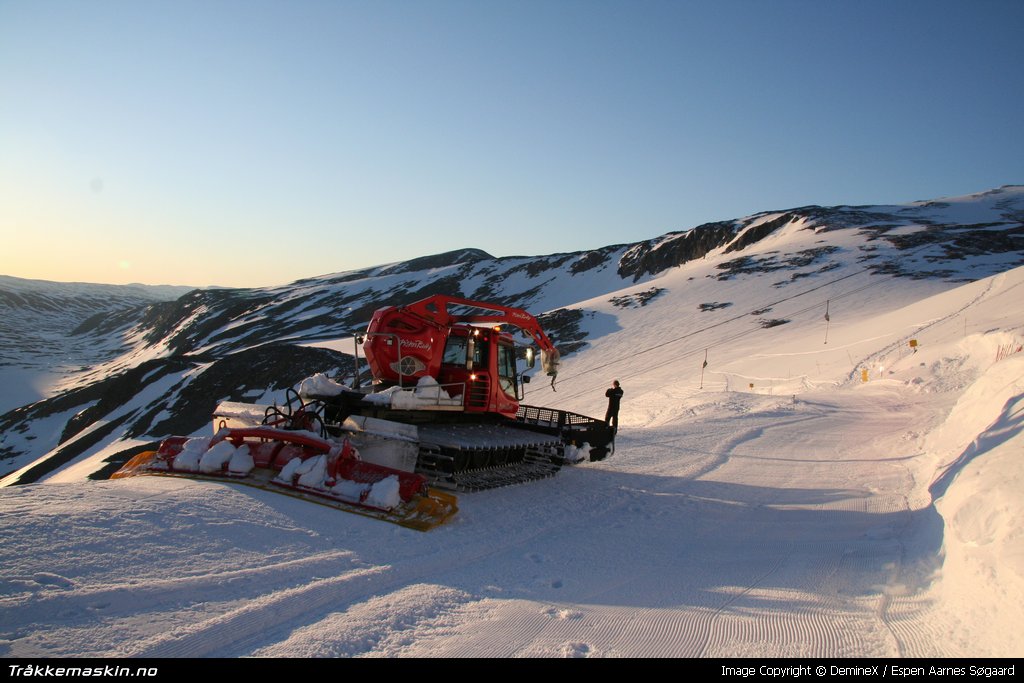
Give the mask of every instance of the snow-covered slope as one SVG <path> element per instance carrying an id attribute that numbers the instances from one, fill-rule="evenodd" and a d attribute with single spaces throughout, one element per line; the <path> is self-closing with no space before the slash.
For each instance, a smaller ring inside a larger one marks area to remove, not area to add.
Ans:
<path id="1" fill-rule="evenodd" d="M 61 283 L 24 279 L 0 275 L 0 413 L 51 395 L 53 389 L 68 375 L 113 357 L 123 350 L 119 333 L 136 321 L 144 308 L 155 302 L 173 300 L 189 291 L 188 287 L 132 285 L 104 285 L 80 283 Z"/>
<path id="2" fill-rule="evenodd" d="M 1024 244 L 1024 186 L 1009 186 L 966 197 L 896 206 L 798 208 L 705 225 L 631 245 L 615 245 L 593 251 L 537 257 L 494 258 L 479 250 L 467 249 L 359 271 L 317 277 L 275 288 L 252 290 L 196 290 L 174 301 L 151 305 L 130 321 L 120 316 L 97 317 L 79 327 L 69 341 L 96 352 L 105 351 L 104 362 L 89 365 L 51 388 L 51 397 L 0 416 L 0 474 L 37 462 L 18 481 L 34 481 L 62 466 L 102 452 L 122 461 L 131 447 L 169 434 L 201 431 L 216 400 L 274 399 L 291 385 L 315 371 L 352 372 L 351 359 L 330 342 L 364 328 L 375 308 L 444 293 L 524 307 L 542 315 L 546 330 L 566 356 L 584 347 L 595 351 L 565 367 L 567 377 L 632 352 L 636 334 L 609 334 L 639 324 L 667 339 L 749 312 L 747 328 L 782 324 L 813 300 L 793 296 L 813 286 L 837 292 L 837 311 L 878 301 L 877 290 L 888 289 L 881 306 L 892 306 L 1021 264 Z M 690 338 L 689 352 L 700 352 L 712 336 Z M 752 353 L 762 353 L 767 335 L 750 337 Z M 879 289 L 863 294 L 842 288 L 852 282 Z M 731 378 L 742 382 L 745 370 L 735 365 Z M 99 432 L 83 433 L 89 425 L 100 424 Z"/>
<path id="3" fill-rule="evenodd" d="M 1019 497 L 1024 326 L 1021 224 L 1022 188 L 1005 188 L 984 195 L 898 207 L 810 208 L 775 212 L 596 253 L 529 259 L 493 260 L 472 251 L 421 272 L 401 266 L 311 280 L 276 290 L 184 297 L 167 316 L 134 328 L 134 349 L 93 374 L 99 388 L 53 397 L 48 416 L 37 405 L 4 416 L 6 444 L 38 441 L 48 434 L 70 434 L 35 470 L 42 484 L 0 490 L 2 545 L 0 653 L 12 656 L 103 654 L 178 655 L 681 655 L 850 656 L 1019 655 L 1024 553 Z M 356 309 L 398 282 L 410 299 L 447 280 L 472 297 L 496 274 L 495 293 L 539 311 L 562 307 L 563 340 L 580 344 L 565 360 L 556 393 L 536 381 L 526 400 L 600 415 L 606 384 L 618 377 L 626 390 L 615 456 L 527 486 L 463 495 L 455 522 L 424 535 L 267 493 L 217 484 L 159 480 L 83 481 L 119 450 L 156 438 L 174 416 L 166 396 L 190 403 L 237 396 L 273 396 L 272 378 L 345 363 L 339 354 L 299 345 L 347 334 L 351 327 L 330 328 L 324 297 L 348 298 Z M 230 362 L 258 377 L 240 388 Z M 276 372 L 275 364 L 303 354 L 293 366 Z M 573 263 L 601 262 L 573 274 Z"/>

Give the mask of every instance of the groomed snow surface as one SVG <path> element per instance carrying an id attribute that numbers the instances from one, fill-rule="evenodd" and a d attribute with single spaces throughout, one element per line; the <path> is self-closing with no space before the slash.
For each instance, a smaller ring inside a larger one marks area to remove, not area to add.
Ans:
<path id="1" fill-rule="evenodd" d="M 672 337 L 672 313 L 683 310 L 680 286 L 642 310 L 605 308 L 596 321 L 613 329 L 564 364 L 558 394 L 533 384 L 527 400 L 603 415 L 603 387 L 617 376 L 626 391 L 615 455 L 605 461 L 566 468 L 549 481 L 461 496 L 454 521 L 425 534 L 243 486 L 151 477 L 105 482 L 53 483 L 7 488 L 0 492 L 0 655 L 9 656 L 597 656 L 1018 656 L 1024 653 L 1024 522 L 1021 511 L 1024 436 L 1024 353 L 1015 353 L 1024 337 L 1024 268 L 930 296 L 883 295 L 880 288 L 833 314 L 827 346 L 822 315 L 740 337 L 727 325 L 695 340 L 636 355 Z M 721 320 L 764 297 L 753 291 Z M 699 376 L 705 345 L 713 350 L 704 377 Z"/>

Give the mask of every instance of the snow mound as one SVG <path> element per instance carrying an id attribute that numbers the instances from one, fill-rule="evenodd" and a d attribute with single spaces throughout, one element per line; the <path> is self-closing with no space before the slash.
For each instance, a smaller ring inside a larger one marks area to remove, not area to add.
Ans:
<path id="1" fill-rule="evenodd" d="M 173 465 L 175 470 L 190 472 L 196 472 L 200 471 L 201 461 L 202 457 L 209 450 L 212 438 L 208 437 L 198 437 L 187 440 L 184 445 L 181 452 L 174 458 Z"/>
<path id="2" fill-rule="evenodd" d="M 397 476 L 392 475 L 373 484 L 366 498 L 366 503 L 372 506 L 387 509 L 391 509 L 397 506 L 401 503 L 400 490 L 400 483 Z"/>
<path id="3" fill-rule="evenodd" d="M 334 381 L 322 373 L 318 373 L 305 379 L 300 383 L 298 391 L 300 397 L 304 399 L 315 396 L 325 396 L 330 397 L 339 395 L 344 392 L 350 389 Z"/>
<path id="4" fill-rule="evenodd" d="M 331 493 L 349 502 L 360 502 L 367 491 L 369 487 L 367 484 L 359 482 L 344 479 L 340 479 L 331 489 Z"/>
<path id="5" fill-rule="evenodd" d="M 228 463 L 236 451 L 236 448 L 229 441 L 221 441 L 210 448 L 201 457 L 199 464 L 199 471 L 206 474 L 216 473 L 220 472 L 224 469 L 224 465 Z"/>
<path id="6" fill-rule="evenodd" d="M 462 404 L 461 395 L 452 399 L 433 377 L 425 376 L 419 379 L 415 388 L 389 387 L 383 391 L 366 395 L 363 399 L 374 404 L 391 407 L 396 409 L 415 410 L 421 410 L 439 406 L 457 406 Z"/>
<path id="7" fill-rule="evenodd" d="M 961 631 L 973 630 L 978 641 L 985 644 L 977 652 L 993 655 L 1024 651 L 1024 638 L 1019 627 L 1024 621 L 1024 509 L 1021 505 L 1021 492 L 1024 486 L 1024 369 L 1024 354 L 995 364 L 966 390 L 943 425 L 929 441 L 941 453 L 960 452 L 942 468 L 931 489 L 936 498 L 935 506 L 945 524 L 942 576 L 935 592 L 943 609 Z"/>
<path id="8" fill-rule="evenodd" d="M 565 446 L 564 453 L 565 462 L 568 464 L 575 464 L 583 462 L 589 457 L 590 447 L 589 443 L 585 442 L 578 446 L 570 445 Z"/>
<path id="9" fill-rule="evenodd" d="M 326 476 L 327 458 L 323 455 L 309 458 L 296 469 L 295 474 L 298 478 L 296 482 L 298 485 L 316 489 L 323 489 Z"/>

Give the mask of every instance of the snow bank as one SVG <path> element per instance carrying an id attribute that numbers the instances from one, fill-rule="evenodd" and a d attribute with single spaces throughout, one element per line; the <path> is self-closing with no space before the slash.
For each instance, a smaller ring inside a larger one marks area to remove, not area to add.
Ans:
<path id="1" fill-rule="evenodd" d="M 964 393 L 941 428 L 929 440 L 933 448 L 960 452 L 941 471 L 931 488 L 937 499 L 934 506 L 944 520 L 942 577 L 935 592 L 942 608 L 956 628 L 951 629 L 953 637 L 962 638 L 968 633 L 977 652 L 992 655 L 1024 652 L 1024 635 L 1019 628 L 1024 621 L 1024 509 L 1021 505 L 1021 493 L 1024 489 L 1024 369 L 1024 356 L 1018 355 L 993 365 Z"/>

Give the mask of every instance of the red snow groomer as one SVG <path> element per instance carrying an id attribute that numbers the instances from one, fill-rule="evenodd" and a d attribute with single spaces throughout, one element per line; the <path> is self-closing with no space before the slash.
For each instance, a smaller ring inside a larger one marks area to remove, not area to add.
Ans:
<path id="1" fill-rule="evenodd" d="M 562 410 L 521 404 L 528 370 L 534 368 L 538 348 L 543 372 L 550 376 L 553 389 L 561 357 L 535 317 L 522 309 L 444 295 L 435 295 L 408 305 L 377 309 L 361 342 L 373 379 L 373 392 L 354 402 L 348 391 L 336 397 L 309 394 L 327 405 L 324 414 L 327 423 L 344 424 L 383 436 L 392 428 L 415 444 L 415 471 L 427 475 L 435 485 L 463 490 L 479 490 L 553 476 L 566 460 L 603 460 L 613 447 L 613 433 L 603 421 Z M 537 346 L 518 346 L 509 328 L 520 330 Z M 517 371 L 518 359 L 525 361 L 526 371 Z"/>
<path id="2" fill-rule="evenodd" d="M 603 421 L 562 410 L 520 405 L 527 376 L 517 370 L 517 360 L 524 359 L 527 370 L 535 367 L 535 348 L 518 346 L 506 326 L 521 330 L 539 347 L 543 369 L 555 382 L 560 356 L 534 316 L 520 309 L 440 295 L 407 305 L 378 309 L 360 340 L 372 375 L 371 391 L 364 391 L 357 380 L 347 387 L 319 374 L 302 382 L 283 407 L 223 402 L 214 414 L 214 438 L 165 440 L 158 451 L 147 452 L 130 461 L 115 477 L 145 474 L 226 479 L 296 495 L 423 530 L 445 522 L 456 510 L 454 496 L 436 489 L 480 490 L 553 476 L 566 461 L 601 460 L 613 449 L 613 433 Z"/>
<path id="3" fill-rule="evenodd" d="M 540 349 L 542 369 L 554 382 L 558 372 L 559 354 L 535 318 L 524 310 L 442 295 L 436 295 L 409 305 L 378 309 L 374 314 L 364 338 L 363 348 L 376 386 L 380 388 L 415 385 L 426 377 L 435 380 L 451 398 L 462 396 L 462 410 L 467 413 L 500 415 L 515 419 L 527 378 L 517 373 L 517 352 L 513 335 L 501 330 L 502 326 L 512 326 L 528 334 Z M 535 365 L 534 348 L 528 347 L 522 351 L 529 368 Z M 454 312 L 448 309 L 457 307 L 478 309 L 478 312 Z"/>

